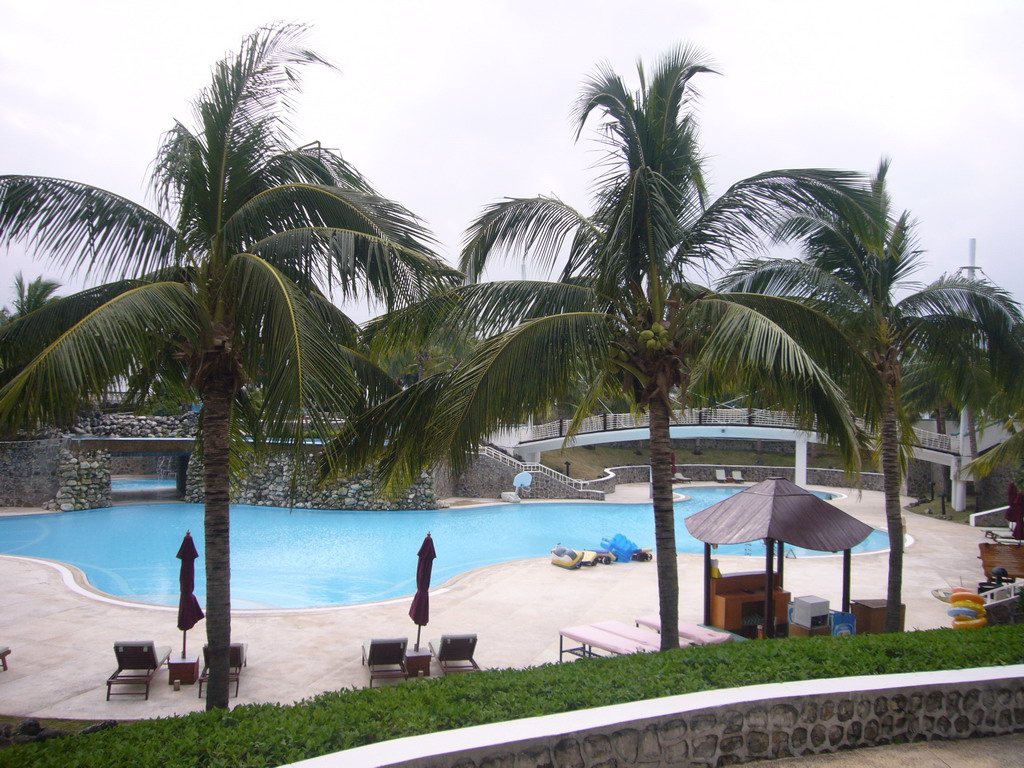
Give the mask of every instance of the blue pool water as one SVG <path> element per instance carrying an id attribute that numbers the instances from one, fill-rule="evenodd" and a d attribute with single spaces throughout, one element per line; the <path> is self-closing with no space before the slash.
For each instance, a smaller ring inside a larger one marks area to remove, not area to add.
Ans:
<path id="1" fill-rule="evenodd" d="M 575 548 L 597 548 L 602 537 L 622 533 L 642 547 L 653 547 L 654 528 L 651 504 L 573 503 L 537 503 L 421 511 L 364 512 L 286 509 L 237 505 L 232 507 L 232 595 L 234 608 L 284 608 L 338 605 L 400 597 L 414 593 L 415 557 L 426 531 L 432 532 L 437 552 L 432 579 L 434 586 L 476 567 L 517 559 L 546 556 L 557 542 Z M 158 604 L 177 605 L 179 562 L 175 556 L 186 529 L 191 529 L 199 551 L 196 592 L 202 602 L 205 591 L 203 547 L 203 506 L 194 504 L 135 505 L 64 513 L 0 518 L 0 553 L 56 559 L 82 569 L 94 587 L 106 593 Z M 679 552 L 703 552 L 703 544 L 688 536 L 682 519 L 740 490 L 732 488 L 687 489 L 693 500 L 677 503 L 677 545 Z M 762 545 L 720 546 L 717 553 L 763 555 Z M 887 547 L 887 534 L 876 530 L 858 549 L 873 550 Z M 601 566 L 606 567 L 654 567 L 650 564 Z"/>

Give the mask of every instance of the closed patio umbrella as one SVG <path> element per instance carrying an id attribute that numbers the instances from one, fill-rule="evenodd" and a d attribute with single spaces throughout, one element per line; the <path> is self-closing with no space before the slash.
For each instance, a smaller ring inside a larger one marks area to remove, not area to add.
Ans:
<path id="1" fill-rule="evenodd" d="M 180 585 L 180 592 L 177 627 L 183 632 L 182 659 L 186 654 L 186 640 L 187 630 L 192 628 L 200 620 L 204 618 L 204 614 L 194 593 L 195 561 L 198 557 L 198 551 L 188 530 L 176 556 L 181 560 L 179 581 Z"/>
<path id="2" fill-rule="evenodd" d="M 416 582 L 417 589 L 410 608 L 409 614 L 413 621 L 418 625 L 416 641 L 414 650 L 418 652 L 422 627 L 429 622 L 429 592 L 432 570 L 432 563 L 436 556 L 434 545 L 430 533 L 428 532 L 417 554 L 418 560 Z"/>

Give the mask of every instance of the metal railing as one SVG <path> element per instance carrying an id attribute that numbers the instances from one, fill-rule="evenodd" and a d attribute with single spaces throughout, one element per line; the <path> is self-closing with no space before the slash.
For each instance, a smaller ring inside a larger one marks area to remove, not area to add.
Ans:
<path id="1" fill-rule="evenodd" d="M 689 409 L 673 411 L 670 426 L 752 426 L 770 428 L 803 429 L 788 412 L 759 409 L 718 408 L 714 409 Z M 639 417 L 629 413 L 607 413 L 584 418 L 575 435 L 599 432 L 609 432 L 648 427 L 649 420 L 646 414 Z M 560 419 L 555 421 L 525 427 L 523 443 L 566 437 L 572 420 Z M 913 428 L 915 443 L 921 447 L 952 454 L 959 454 L 959 439 L 925 430 Z M 859 419 L 857 424 L 863 429 L 867 426 Z"/>
<path id="2" fill-rule="evenodd" d="M 521 471 L 545 475 L 559 483 L 573 488 L 578 491 L 589 491 L 586 481 L 577 480 L 539 463 L 523 462 L 489 446 L 480 446 L 478 450 L 479 455 L 495 460 Z"/>

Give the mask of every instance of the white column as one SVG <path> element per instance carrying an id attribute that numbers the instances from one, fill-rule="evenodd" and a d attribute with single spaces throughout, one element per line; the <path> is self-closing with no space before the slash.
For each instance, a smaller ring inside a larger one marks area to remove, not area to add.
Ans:
<path id="1" fill-rule="evenodd" d="M 962 465 L 962 461 L 960 457 L 954 457 L 950 468 L 951 488 L 952 488 L 950 501 L 953 511 L 961 512 L 965 511 L 967 506 L 966 497 L 966 483 L 962 477 L 961 469 Z"/>
<path id="2" fill-rule="evenodd" d="M 808 433 L 804 432 L 797 432 L 795 439 L 795 464 L 794 483 L 799 486 L 805 488 L 807 487 L 807 457 Z"/>
<path id="3" fill-rule="evenodd" d="M 952 490 L 950 502 L 953 510 L 959 512 L 965 511 L 967 506 L 966 497 L 966 479 L 962 470 L 964 463 L 971 460 L 969 426 L 967 408 L 962 408 L 960 416 L 959 441 L 959 457 L 954 457 L 950 472 Z"/>

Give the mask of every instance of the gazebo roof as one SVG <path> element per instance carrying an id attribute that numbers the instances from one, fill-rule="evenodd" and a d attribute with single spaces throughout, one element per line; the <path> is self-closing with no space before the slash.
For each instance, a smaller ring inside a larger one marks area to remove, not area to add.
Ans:
<path id="1" fill-rule="evenodd" d="M 733 544 L 765 539 L 780 540 L 797 546 L 820 551 L 837 551 L 849 549 L 867 538 L 872 528 L 838 509 L 823 499 L 785 479 L 774 478 L 756 484 L 687 518 L 684 523 L 691 534 L 703 542 L 713 544 Z"/>

